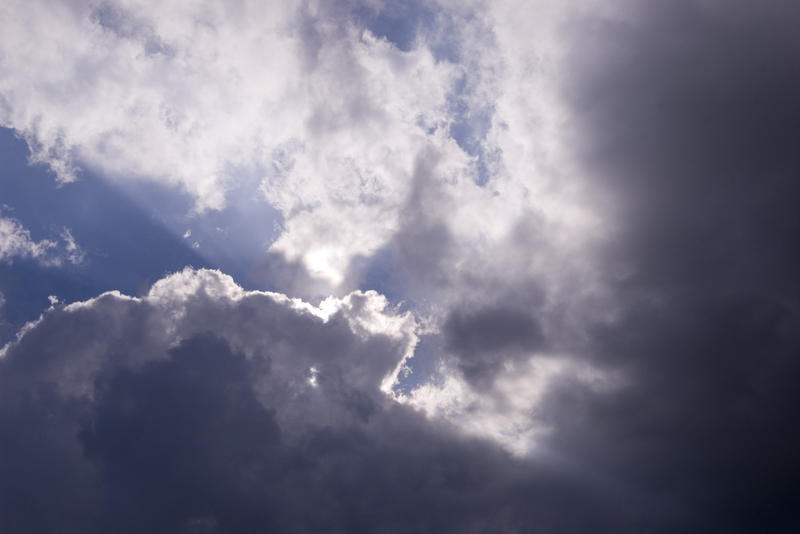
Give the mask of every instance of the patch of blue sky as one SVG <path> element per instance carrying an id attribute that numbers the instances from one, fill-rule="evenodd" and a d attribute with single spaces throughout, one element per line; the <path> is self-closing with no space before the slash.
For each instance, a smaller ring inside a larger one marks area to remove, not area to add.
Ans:
<path id="1" fill-rule="evenodd" d="M 4 316 L 6 324 L 17 325 L 34 318 L 49 305 L 47 296 L 54 295 L 67 302 L 92 297 L 103 291 L 116 289 L 129 294 L 140 294 L 165 274 L 189 265 L 202 267 L 211 265 L 142 207 L 98 177 L 84 171 L 77 182 L 58 186 L 47 167 L 28 164 L 29 151 L 26 144 L 9 129 L 0 129 L 0 199 L 11 215 L 29 230 L 33 240 L 51 239 L 66 228 L 70 230 L 76 242 L 86 254 L 83 261 L 77 264 L 65 262 L 58 266 L 42 265 L 31 259 L 15 259 L 0 264 L 0 291 L 5 295 Z"/>
<path id="2" fill-rule="evenodd" d="M 103 29 L 112 33 L 121 38 L 134 40 L 141 42 L 146 55 L 157 55 L 172 56 L 174 52 L 153 30 L 150 26 L 127 13 L 119 6 L 108 4 L 102 4 L 93 10 L 92 15 L 93 20 Z"/>
<path id="3" fill-rule="evenodd" d="M 402 51 L 409 51 L 421 41 L 428 47 L 436 60 L 458 63 L 460 56 L 458 24 L 452 13 L 435 4 L 416 0 L 402 2 L 388 2 L 380 6 L 360 4 L 353 8 L 352 13 L 355 20 L 377 37 L 385 39 Z"/>
<path id="4" fill-rule="evenodd" d="M 414 352 L 414 356 L 406 361 L 407 372 L 401 373 L 393 389 L 398 394 L 408 395 L 415 389 L 427 383 L 436 382 L 440 369 L 442 354 L 445 354 L 442 337 L 437 334 L 420 336 Z"/>
<path id="5" fill-rule="evenodd" d="M 439 7 L 422 2 L 412 1 L 399 3 L 389 3 L 378 8 L 360 6 L 355 9 L 357 20 L 378 37 L 384 38 L 401 50 L 407 51 L 422 41 L 431 51 L 437 61 L 448 61 L 455 64 L 462 62 L 461 46 L 462 34 L 460 24 L 466 21 Z M 465 152 L 474 158 L 474 170 L 475 182 L 482 186 L 489 182 L 493 166 L 500 158 L 498 150 L 487 147 L 486 137 L 491 127 L 494 111 L 491 103 L 477 102 L 474 97 L 475 87 L 479 81 L 470 65 L 464 64 L 465 73 L 457 81 L 448 97 L 448 111 L 451 116 L 449 134 Z"/>
<path id="6" fill-rule="evenodd" d="M 408 289 L 409 283 L 408 276 L 399 265 L 392 244 L 383 247 L 368 257 L 359 256 L 353 259 L 350 268 L 357 276 L 359 289 L 366 290 L 374 290 L 385 296 L 392 302 L 403 302 L 407 306 L 413 307 L 415 303 L 408 298 Z"/>
<path id="7" fill-rule="evenodd" d="M 374 290 L 387 297 L 392 304 L 399 306 L 397 311 L 416 310 L 420 303 L 411 298 L 408 291 L 410 284 L 409 275 L 398 262 L 393 245 L 389 244 L 368 258 L 358 257 L 352 262 L 351 269 L 357 272 L 360 290 Z M 408 394 L 437 375 L 443 350 L 441 336 L 437 334 L 421 335 L 412 359 L 408 360 L 406 366 L 410 372 L 401 374 L 394 388 L 395 393 Z"/>
<path id="8" fill-rule="evenodd" d="M 353 11 L 357 21 L 362 24 L 377 37 L 385 39 L 401 50 L 408 51 L 414 47 L 419 32 L 434 25 L 436 14 L 433 7 L 422 2 L 410 1 L 408 2 L 391 2 L 378 7 L 363 5 L 356 6 Z"/>
<path id="9" fill-rule="evenodd" d="M 226 203 L 224 208 L 197 213 L 193 208 L 194 200 L 180 190 L 166 188 L 160 184 L 144 181 L 122 181 L 119 186 L 123 192 L 137 204 L 148 210 L 150 216 L 210 264 L 233 276 L 239 284 L 248 289 L 263 289 L 280 290 L 284 289 L 259 276 L 254 277 L 251 272 L 264 261 L 269 247 L 279 235 L 282 222 L 281 214 L 269 204 L 260 188 L 261 173 L 256 169 L 227 169 L 226 174 L 235 177 L 226 191 Z"/>
<path id="10" fill-rule="evenodd" d="M 482 186 L 487 184 L 490 179 L 493 164 L 499 160 L 498 149 L 487 147 L 486 138 L 491 127 L 495 108 L 489 103 L 478 103 L 474 102 L 472 85 L 469 71 L 457 81 L 447 99 L 449 113 L 452 119 L 450 126 L 449 134 L 462 150 L 474 158 L 475 183 Z"/>
<path id="11" fill-rule="evenodd" d="M 28 146 L 9 129 L 0 129 L 0 204 L 5 205 L 4 214 L 17 220 L 29 231 L 33 240 L 54 239 L 67 227 L 85 254 L 82 263 L 45 266 L 29 258 L 0 263 L 0 291 L 4 296 L 0 341 L 7 339 L 24 322 L 33 319 L 49 305 L 48 296 L 55 295 L 63 302 L 87 299 L 114 288 L 131 295 L 143 294 L 158 279 L 185 266 L 221 268 L 248 289 L 263 288 L 270 282 L 250 277 L 249 272 L 264 259 L 270 243 L 275 239 L 280 217 L 255 188 L 255 180 L 246 180 L 228 192 L 227 209 L 199 214 L 192 212 L 193 200 L 183 192 L 146 181 L 110 181 L 83 170 L 75 183 L 57 185 L 51 172 L 43 165 L 30 165 Z"/>

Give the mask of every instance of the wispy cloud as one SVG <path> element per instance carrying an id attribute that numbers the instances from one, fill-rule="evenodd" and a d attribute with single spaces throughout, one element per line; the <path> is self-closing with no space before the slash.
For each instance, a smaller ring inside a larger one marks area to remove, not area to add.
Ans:
<path id="1" fill-rule="evenodd" d="M 76 242 L 70 230 L 65 228 L 61 231 L 60 240 L 45 239 L 37 240 L 32 239 L 30 231 L 23 226 L 19 221 L 11 217 L 3 216 L 0 211 L 0 262 L 11 262 L 15 259 L 32 259 L 45 266 L 58 266 L 65 262 L 76 264 L 81 263 L 84 259 L 85 254 Z"/>

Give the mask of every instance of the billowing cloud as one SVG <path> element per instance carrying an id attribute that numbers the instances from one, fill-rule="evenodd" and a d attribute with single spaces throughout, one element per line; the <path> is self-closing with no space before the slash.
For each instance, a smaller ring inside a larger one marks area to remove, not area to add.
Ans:
<path id="1" fill-rule="evenodd" d="M 272 529 L 285 532 L 422 531 L 508 530 L 533 525 L 530 505 L 523 503 L 525 492 L 542 493 L 534 508 L 565 507 L 544 488 L 555 482 L 569 492 L 585 493 L 543 470 L 540 478 L 518 478 L 517 470 L 533 473 L 541 468 L 508 457 L 490 443 L 469 439 L 454 425 L 441 425 L 381 390 L 381 385 L 417 341 L 413 317 L 387 309 L 385 300 L 375 293 L 356 293 L 314 306 L 276 294 L 244 291 L 221 272 L 184 270 L 157 282 L 145 297 L 135 298 L 109 292 L 92 300 L 53 307 L 4 349 L 0 365 L 1 527 L 10 530 L 152 531 L 221 532 Z M 562 515 L 562 508 L 546 514 Z"/>

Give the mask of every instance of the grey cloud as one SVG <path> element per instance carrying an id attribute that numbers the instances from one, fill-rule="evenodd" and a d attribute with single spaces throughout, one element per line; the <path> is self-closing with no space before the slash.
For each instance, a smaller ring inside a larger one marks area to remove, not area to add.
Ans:
<path id="1" fill-rule="evenodd" d="M 616 532 L 637 514 L 609 514 L 595 487 L 573 476 L 530 461 L 514 460 L 490 443 L 466 439 L 382 395 L 377 388 L 380 378 L 404 351 L 404 342 L 382 334 L 355 333 L 349 321 L 368 311 L 369 295 L 358 295 L 327 321 L 266 294 L 241 292 L 226 278 L 209 271 L 186 271 L 161 281 L 141 300 L 109 293 L 93 301 L 51 310 L 5 351 L 0 367 L 0 526 L 12 532 L 142 532 L 406 532 L 525 531 L 570 532 L 577 528 Z M 318 368 L 317 386 L 307 383 L 309 366 Z M 571 513 L 577 502 L 582 515 Z"/>
<path id="2" fill-rule="evenodd" d="M 348 267 L 348 275 L 343 287 L 367 287 L 378 290 L 382 293 L 413 301 L 421 308 L 435 302 L 437 295 L 452 288 L 454 282 L 451 267 L 455 260 L 457 252 L 446 218 L 448 203 L 452 202 L 444 192 L 437 166 L 441 157 L 434 149 L 422 151 L 416 155 L 411 187 L 403 203 L 398 229 L 387 244 L 370 257 L 355 257 Z"/>
<path id="3" fill-rule="evenodd" d="M 413 184 L 405 203 L 401 221 L 402 226 L 391 244 L 400 263 L 414 283 L 423 286 L 447 286 L 449 282 L 447 278 L 448 264 L 453 252 L 452 238 L 443 216 L 448 200 L 442 192 L 436 167 L 438 156 L 432 150 L 417 155 L 412 179 Z"/>
<path id="4" fill-rule="evenodd" d="M 254 523 L 263 528 L 274 528 L 276 512 L 269 496 L 280 490 L 271 484 L 283 463 L 280 431 L 272 412 L 258 402 L 249 379 L 251 373 L 258 373 L 266 363 L 257 359 L 249 361 L 242 355 L 233 353 L 224 341 L 212 335 L 197 334 L 169 351 L 169 358 L 151 362 L 135 370 L 121 370 L 99 378 L 94 390 L 94 411 L 90 423 L 83 425 L 78 435 L 86 459 L 96 467 L 106 489 L 101 504 L 103 512 L 99 528 L 125 532 L 191 530 L 193 523 L 205 518 L 229 531 L 248 531 Z M 253 507 L 247 496 L 260 493 L 265 497 L 260 508 Z"/>
<path id="5" fill-rule="evenodd" d="M 797 133 L 800 128 L 798 10 L 787 2 L 674 2 L 639 5 L 625 22 L 573 21 L 565 91 L 578 118 L 575 145 L 585 171 L 595 177 L 598 194 L 614 199 L 620 230 L 597 268 L 604 269 L 621 312 L 615 321 L 591 326 L 584 357 L 623 370 L 628 386 L 613 393 L 593 393 L 565 380 L 542 408 L 555 429 L 549 445 L 558 453 L 656 496 L 669 520 L 707 532 L 788 532 L 797 530 L 795 482 L 800 471 L 795 451 L 800 442 L 795 423 L 799 396 L 794 385 L 800 377 L 799 258 L 796 243 L 800 242 Z"/>
<path id="6" fill-rule="evenodd" d="M 480 384 L 491 380 L 505 361 L 525 358 L 530 358 L 531 354 L 545 347 L 545 341 L 540 325 L 530 313 L 509 307 L 487 307 L 472 311 L 456 310 L 449 315 L 443 327 L 443 333 L 447 349 L 456 355 L 458 367 L 469 381 L 475 384 Z"/>
<path id="7" fill-rule="evenodd" d="M 791 532 L 798 530 L 796 481 L 799 475 L 797 418 L 800 340 L 800 225 L 797 133 L 800 129 L 800 43 L 796 30 L 800 13 L 790 2 L 679 2 L 632 5 L 623 18 L 586 16 L 570 20 L 564 29 L 568 44 L 560 87 L 572 115 L 571 149 L 597 198 L 609 207 L 615 228 L 609 239 L 583 257 L 606 286 L 608 300 L 582 300 L 583 281 L 567 279 L 566 302 L 555 301 L 550 287 L 533 272 L 458 272 L 451 262 L 430 263 L 438 249 L 423 239 L 416 241 L 430 280 L 443 282 L 419 285 L 449 303 L 442 335 L 464 373 L 489 394 L 496 393 L 486 381 L 503 362 L 514 361 L 520 351 L 548 347 L 618 376 L 620 387 L 595 389 L 567 374 L 558 377 L 534 413 L 553 432 L 539 444 L 539 458 L 558 469 L 560 481 L 570 472 L 582 487 L 599 487 L 609 498 L 646 512 L 626 516 L 622 531 Z M 539 258 L 548 247 L 535 231 L 508 244 L 521 257 Z M 446 206 L 426 214 L 427 220 L 448 216 Z M 576 500 L 576 511 L 589 504 Z"/>

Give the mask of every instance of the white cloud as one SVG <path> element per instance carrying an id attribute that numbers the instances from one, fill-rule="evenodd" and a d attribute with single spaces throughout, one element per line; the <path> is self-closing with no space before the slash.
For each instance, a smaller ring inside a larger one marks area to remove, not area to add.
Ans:
<path id="1" fill-rule="evenodd" d="M 85 258 L 85 252 L 79 247 L 74 238 L 70 229 L 64 228 L 61 233 L 61 237 L 64 244 L 65 256 L 70 263 L 77 264 L 82 263 Z"/>
<path id="2" fill-rule="evenodd" d="M 1 123 L 22 133 L 31 147 L 34 161 L 48 163 L 62 181 L 74 180 L 77 166 L 90 167 L 117 178 L 140 177 L 182 186 L 195 197 L 199 210 L 223 206 L 226 188 L 244 173 L 262 176 L 267 199 L 285 215 L 287 232 L 274 248 L 292 259 L 302 258 L 316 274 L 338 281 L 350 256 L 371 253 L 396 229 L 398 211 L 406 195 L 416 153 L 428 144 L 450 152 L 455 144 L 442 134 L 428 134 L 427 129 L 446 126 L 445 97 L 457 72 L 449 63 L 437 63 L 427 49 L 400 51 L 325 7 L 302 8 L 299 3 L 272 4 L 266 13 L 263 3 L 241 3 L 237 9 L 201 9 L 189 2 L 53 5 L 43 2 L 6 3 L 4 20 L 15 22 L 4 28 L 0 48 L 15 51 L 0 60 Z M 299 33 L 304 28 L 317 35 L 318 50 Z"/>
<path id="3" fill-rule="evenodd" d="M 301 2 L 240 2 L 234 7 L 199 6 L 193 2 L 120 2 L 70 4 L 14 1 L 5 3 L 0 49 L 15 51 L 0 58 L 0 124 L 18 130 L 30 144 L 33 161 L 48 163 L 61 181 L 74 180 L 78 167 L 92 168 L 116 179 L 142 178 L 180 186 L 193 195 L 200 210 L 223 206 L 227 189 L 245 178 L 260 182 L 263 194 L 284 216 L 283 232 L 271 247 L 291 261 L 300 260 L 313 275 L 336 285 L 342 282 L 352 258 L 371 255 L 392 239 L 403 224 L 419 161 L 428 161 L 424 180 L 438 184 L 449 230 L 465 252 L 456 260 L 484 270 L 494 251 L 493 244 L 511 235 L 519 221 L 534 212 L 553 222 L 550 232 L 573 236 L 599 226 L 563 153 L 565 112 L 556 95 L 559 44 L 557 3 L 541 2 L 549 16 L 508 3 L 440 6 L 442 20 L 450 20 L 448 35 L 422 34 L 407 52 L 354 23 L 347 6 Z M 472 133 L 478 152 L 459 147 L 453 128 L 464 122 Z M 456 51 L 457 63 L 435 57 L 432 46 L 442 44 Z M 488 167 L 489 183 L 479 187 L 480 165 Z M 581 246 L 575 239 L 558 236 L 571 247 Z"/>
<path id="4" fill-rule="evenodd" d="M 15 258 L 24 258 L 44 259 L 49 251 L 55 248 L 57 244 L 53 241 L 47 240 L 36 241 L 32 239 L 29 231 L 13 218 L 0 217 L 0 261 L 8 262 Z"/>
<path id="5" fill-rule="evenodd" d="M 305 385 L 309 368 L 313 367 L 318 385 L 325 377 L 344 376 L 348 384 L 378 395 L 383 382 L 390 379 L 398 361 L 410 356 L 416 341 L 416 322 L 411 314 L 390 309 L 385 298 L 374 292 L 355 292 L 341 299 L 328 298 L 319 307 L 278 293 L 244 290 L 229 276 L 217 271 L 186 269 L 156 282 L 144 297 L 131 297 L 115 292 L 105 293 L 95 298 L 48 310 L 39 321 L 32 323 L 21 331 L 17 340 L 3 349 L 3 354 L 25 349 L 26 343 L 40 343 L 49 367 L 37 371 L 53 377 L 64 394 L 83 395 L 92 387 L 92 379 L 118 344 L 142 349 L 126 351 L 134 358 L 161 357 L 167 349 L 195 335 L 210 332 L 226 340 L 233 349 L 251 358 L 271 355 L 273 372 L 288 382 Z M 63 343 L 51 344 L 53 327 L 66 336 Z"/>
<path id="6" fill-rule="evenodd" d="M 77 244 L 69 229 L 64 228 L 61 233 L 61 243 L 52 239 L 33 240 L 30 231 L 14 218 L 2 216 L 0 211 L 0 262 L 11 262 L 15 259 L 32 259 L 46 266 L 58 266 L 66 261 L 75 264 L 81 263 L 86 255 Z"/>

